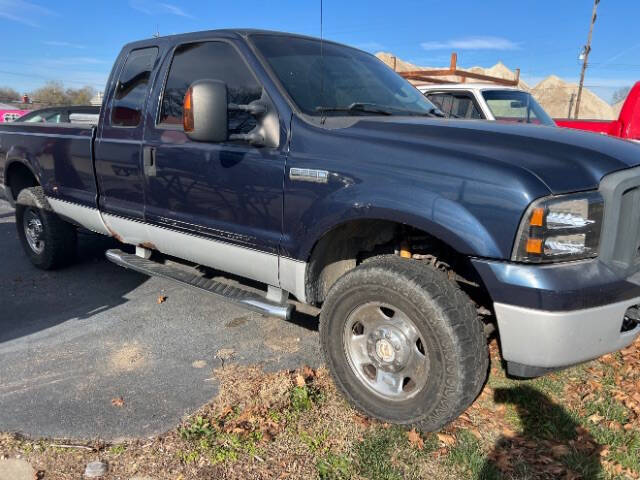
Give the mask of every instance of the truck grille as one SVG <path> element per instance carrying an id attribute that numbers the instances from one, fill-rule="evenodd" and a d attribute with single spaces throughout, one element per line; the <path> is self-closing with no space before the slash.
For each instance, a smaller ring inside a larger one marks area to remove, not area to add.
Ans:
<path id="1" fill-rule="evenodd" d="M 600 184 L 600 191 L 605 201 L 605 208 L 603 232 L 601 240 L 600 259 L 616 270 L 630 273 L 640 269 L 640 166 L 611 174 L 603 178 Z"/>

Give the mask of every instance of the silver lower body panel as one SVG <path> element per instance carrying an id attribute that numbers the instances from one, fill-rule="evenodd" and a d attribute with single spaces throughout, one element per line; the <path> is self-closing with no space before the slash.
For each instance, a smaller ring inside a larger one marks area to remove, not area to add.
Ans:
<path id="1" fill-rule="evenodd" d="M 640 334 L 640 325 L 631 331 L 620 332 L 625 313 L 629 307 L 640 304 L 640 297 L 625 301 L 593 308 L 561 312 L 554 312 L 525 308 L 495 302 L 494 307 L 497 318 L 502 354 L 506 361 L 531 366 L 550 368 L 568 366 L 597 358 L 605 354 L 622 349 L 631 344 Z"/>

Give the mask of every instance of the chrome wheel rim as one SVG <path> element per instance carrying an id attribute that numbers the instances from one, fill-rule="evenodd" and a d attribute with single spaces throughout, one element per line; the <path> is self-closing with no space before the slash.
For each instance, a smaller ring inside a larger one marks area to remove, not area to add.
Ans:
<path id="1" fill-rule="evenodd" d="M 343 334 L 343 346 L 350 368 L 359 380 L 374 394 L 388 400 L 406 400 L 416 395 L 426 384 L 429 372 L 429 361 L 425 350 L 426 344 L 414 322 L 402 311 L 394 306 L 379 302 L 369 302 L 354 309 L 348 316 Z"/>
<path id="2" fill-rule="evenodd" d="M 23 219 L 23 225 L 26 239 L 29 246 L 36 254 L 41 254 L 44 250 L 45 246 L 44 235 L 44 227 L 39 212 L 29 208 L 25 213 Z"/>

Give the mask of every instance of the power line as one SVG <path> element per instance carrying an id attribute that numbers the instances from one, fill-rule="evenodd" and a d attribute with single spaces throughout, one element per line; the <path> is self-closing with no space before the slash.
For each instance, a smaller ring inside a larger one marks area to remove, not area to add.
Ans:
<path id="1" fill-rule="evenodd" d="M 0 74 L 4 74 L 26 78 L 36 78 L 43 79 L 47 81 L 56 80 L 49 77 L 33 73 L 25 74 L 26 73 L 8 71 L 4 70 L 0 70 Z M 67 80 L 62 83 L 69 83 L 81 85 L 86 86 L 92 86 L 100 88 L 104 88 L 106 84 L 106 79 L 104 83 L 98 83 L 91 81 L 71 80 Z"/>

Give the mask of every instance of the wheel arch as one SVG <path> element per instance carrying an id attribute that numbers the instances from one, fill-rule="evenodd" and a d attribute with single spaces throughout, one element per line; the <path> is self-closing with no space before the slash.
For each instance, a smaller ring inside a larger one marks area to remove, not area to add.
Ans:
<path id="1" fill-rule="evenodd" d="M 419 258 L 427 257 L 455 264 L 457 274 L 472 278 L 474 282 L 481 283 L 479 276 L 469 260 L 469 256 L 486 256 L 475 252 L 499 254 L 498 246 L 488 237 L 488 232 L 478 224 L 476 231 L 479 239 L 485 239 L 486 245 L 479 245 L 477 241 L 470 243 L 463 237 L 442 225 L 426 219 L 411 218 L 397 212 L 389 211 L 373 216 L 352 218 L 336 223 L 322 233 L 308 252 L 305 276 L 305 294 L 307 303 L 321 304 L 332 285 L 344 274 L 369 257 L 381 254 L 406 254 L 402 248 Z"/>
<path id="2" fill-rule="evenodd" d="M 4 177 L 4 184 L 6 192 L 6 196 L 9 202 L 14 205 L 20 191 L 23 189 L 42 185 L 38 176 L 30 164 L 22 158 L 8 158 L 5 166 Z"/>

